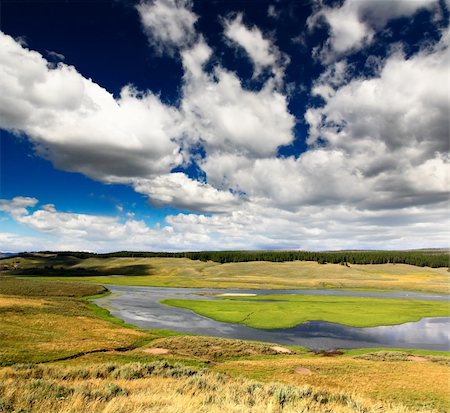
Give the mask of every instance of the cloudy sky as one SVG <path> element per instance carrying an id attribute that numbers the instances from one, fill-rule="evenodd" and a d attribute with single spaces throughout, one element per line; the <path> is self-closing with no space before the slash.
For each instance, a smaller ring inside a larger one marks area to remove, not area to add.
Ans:
<path id="1" fill-rule="evenodd" d="M 0 251 L 81 249 L 94 251 L 135 250 L 296 249 L 318 250 L 351 248 L 394 249 L 449 246 L 449 0 L 233 1 L 146 0 L 140 1 L 2 1 L 0 36 Z"/>

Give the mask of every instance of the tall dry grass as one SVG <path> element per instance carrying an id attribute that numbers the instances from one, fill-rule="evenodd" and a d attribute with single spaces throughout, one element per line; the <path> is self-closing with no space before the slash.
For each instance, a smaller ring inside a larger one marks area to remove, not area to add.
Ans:
<path id="1" fill-rule="evenodd" d="M 394 413 L 408 413 L 408 409 L 402 406 L 376 405 L 372 402 L 361 399 L 353 395 L 332 393 L 307 386 L 298 387 L 276 383 L 261 383 L 249 380 L 232 378 L 226 375 L 205 370 L 197 370 L 178 364 L 172 365 L 165 361 L 148 363 L 112 364 L 91 365 L 87 367 L 52 365 L 18 365 L 0 370 L 0 412 L 5 413 L 19 412 L 24 413 L 74 412 L 133 413 L 148 412 L 169 413 L 222 413 L 226 412 L 239 413 L 247 412 L 256 413 L 291 413 L 295 412 L 336 413 L 358 412 L 363 413 L 387 412 Z"/>

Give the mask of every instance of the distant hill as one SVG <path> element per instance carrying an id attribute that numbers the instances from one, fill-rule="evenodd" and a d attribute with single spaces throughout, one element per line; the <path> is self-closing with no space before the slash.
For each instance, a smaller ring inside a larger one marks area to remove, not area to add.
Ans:
<path id="1" fill-rule="evenodd" d="M 330 251 L 308 251 L 292 250 L 276 251 L 264 250 L 214 251 L 182 252 L 148 252 L 122 251 L 98 254 L 90 252 L 64 251 L 57 252 L 43 251 L 36 253 L 21 253 L 17 255 L 23 258 L 41 256 L 48 258 L 52 257 L 56 260 L 71 258 L 81 259 L 81 260 L 93 257 L 100 258 L 117 258 L 121 257 L 134 258 L 151 258 L 156 257 L 179 258 L 188 258 L 193 260 L 212 261 L 222 263 L 229 263 L 259 261 L 281 262 L 288 261 L 316 261 L 320 264 L 332 263 L 345 265 L 354 264 L 382 264 L 391 263 L 406 264 L 418 266 L 439 267 L 449 267 L 450 261 L 450 251 L 446 249 L 428 249 L 418 250 L 389 251 L 377 250 L 352 250 Z"/>
<path id="2" fill-rule="evenodd" d="M 0 259 L 2 259 L 12 257 L 18 255 L 17 253 L 1 252 L 0 253 Z"/>

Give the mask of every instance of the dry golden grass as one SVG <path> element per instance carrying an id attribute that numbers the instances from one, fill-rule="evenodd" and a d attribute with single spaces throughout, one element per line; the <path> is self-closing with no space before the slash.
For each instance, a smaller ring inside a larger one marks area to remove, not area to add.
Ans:
<path id="1" fill-rule="evenodd" d="M 275 355 L 281 353 L 275 349 L 270 344 L 256 343 L 248 341 L 200 336 L 178 336 L 174 337 L 163 338 L 152 341 L 151 348 L 157 347 L 169 350 L 170 354 L 176 357 L 180 356 L 205 361 L 217 361 L 226 359 L 262 355 Z M 139 349 L 141 352 L 146 349 Z"/>
<path id="2" fill-rule="evenodd" d="M 19 307 L 17 308 L 30 306 L 32 307 L 41 308 L 45 306 L 50 304 L 50 302 L 46 300 L 38 299 L 31 300 L 27 298 L 19 297 L 14 297 L 4 296 L 0 295 L 0 308 L 10 308 Z"/>
<path id="3" fill-rule="evenodd" d="M 315 412 L 319 413 L 382 412 L 402 413 L 423 411 L 436 412 L 446 411 L 449 402 L 448 389 L 450 368 L 444 363 L 439 364 L 428 361 L 404 361 L 404 357 L 374 355 L 356 358 L 349 357 L 321 358 L 298 350 L 296 355 L 274 355 L 269 345 L 242 341 L 196 337 L 174 337 L 155 340 L 157 335 L 114 324 L 96 315 L 92 307 L 80 299 L 80 295 L 98 292 L 98 286 L 28 280 L 1 279 L 0 291 L 5 295 L 0 296 L 0 363 L 6 365 L 47 361 L 98 350 L 134 346 L 142 346 L 132 351 L 94 353 L 58 364 L 17 366 L 0 368 L 0 412 L 52 412 L 181 412 L 185 413 L 202 412 Z M 180 360 L 185 364 L 173 368 L 165 362 L 153 364 L 147 361 L 162 358 L 142 351 L 151 339 L 151 347 L 170 348 L 172 361 Z M 195 371 L 187 365 L 210 365 L 213 371 Z M 308 369 L 312 374 L 297 374 L 298 368 Z M 273 381 L 285 384 L 269 384 Z"/>
<path id="4" fill-rule="evenodd" d="M 354 265 L 348 267 L 337 264 L 321 265 L 315 262 L 298 261 L 277 263 L 273 262 L 248 262 L 220 264 L 213 262 L 196 261 L 182 258 L 89 258 L 76 265 L 85 268 L 95 268 L 115 272 L 113 270 L 133 266 L 144 269 L 141 274 L 133 275 L 74 277 L 55 277 L 61 279 L 127 285 L 182 287 L 250 288 L 278 289 L 283 288 L 350 288 L 410 290 L 449 293 L 450 275 L 446 268 L 437 268 L 419 267 L 402 264 Z M 31 265 L 37 265 L 36 262 L 21 258 L 21 266 L 25 268 Z"/>
<path id="5" fill-rule="evenodd" d="M 226 361 L 215 367 L 217 371 L 264 381 L 268 380 L 300 385 L 309 385 L 329 391 L 336 391 L 348 394 L 357 394 L 375 401 L 380 400 L 387 402 L 400 403 L 411 408 L 430 408 L 445 412 L 450 402 L 449 390 L 450 368 L 446 365 L 431 362 L 417 361 L 391 361 L 381 362 L 343 356 L 339 357 L 312 357 L 290 356 L 271 360 L 252 360 Z M 296 374 L 297 368 L 304 368 L 310 370 L 312 374 Z"/>
<path id="6" fill-rule="evenodd" d="M 88 292 L 97 292 L 97 286 L 79 286 L 73 284 L 27 280 L 1 279 L 1 285 L 0 289 L 3 293 L 18 294 L 28 294 L 28 296 L 12 295 L 0 295 L 0 366 L 20 362 L 52 360 L 65 357 L 84 352 L 131 346 L 138 341 L 152 336 L 147 333 L 113 324 L 96 316 L 86 303 L 76 296 Z"/>
<path id="7" fill-rule="evenodd" d="M 313 389 L 309 386 L 298 387 L 273 383 L 264 384 L 244 379 L 234 379 L 222 374 L 217 374 L 206 371 L 197 371 L 178 365 L 172 366 L 164 362 L 146 364 L 136 363 L 121 366 L 115 365 L 95 365 L 88 367 L 63 367 L 59 366 L 6 368 L 0 369 L 0 410 L 4 412 L 23 411 L 34 413 L 63 412 L 81 412 L 126 413 L 131 412 L 204 413 L 243 413 L 285 413 L 304 412 L 327 413 L 376 412 L 405 413 L 413 411 L 399 405 L 395 406 L 371 402 L 352 395 Z"/>

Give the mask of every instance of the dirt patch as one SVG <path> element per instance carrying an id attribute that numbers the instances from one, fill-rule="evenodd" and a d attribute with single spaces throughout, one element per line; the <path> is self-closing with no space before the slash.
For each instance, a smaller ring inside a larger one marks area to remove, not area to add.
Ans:
<path id="1" fill-rule="evenodd" d="M 427 358 L 419 356 L 415 356 L 411 355 L 407 357 L 407 360 L 410 361 L 423 362 L 427 362 L 428 360 Z"/>
<path id="2" fill-rule="evenodd" d="M 146 353 L 154 355 L 161 355 L 168 354 L 170 351 L 168 349 L 162 348 L 149 348 L 142 350 Z"/>
<path id="3" fill-rule="evenodd" d="M 297 374 L 302 375 L 308 375 L 312 374 L 312 371 L 310 369 L 303 367 L 298 367 L 293 371 Z"/>
<path id="4" fill-rule="evenodd" d="M 292 354 L 292 351 L 286 348 L 278 346 L 272 346 L 270 348 L 278 353 L 283 354 Z"/>
<path id="5" fill-rule="evenodd" d="M 325 357 L 332 357 L 339 356 L 344 354 L 345 353 L 339 350 L 321 350 L 319 351 L 315 351 L 312 353 Z"/>

